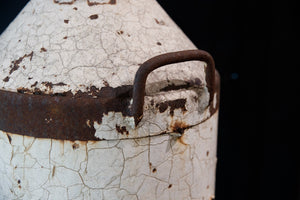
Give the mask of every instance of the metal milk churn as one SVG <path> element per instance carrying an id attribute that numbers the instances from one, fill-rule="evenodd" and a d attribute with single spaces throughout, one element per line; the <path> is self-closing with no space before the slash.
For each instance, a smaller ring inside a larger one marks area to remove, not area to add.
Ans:
<path id="1" fill-rule="evenodd" d="M 217 130 L 219 99 L 219 77 L 214 67 L 214 62 L 209 53 L 197 49 L 193 44 L 168 16 L 155 0 L 31 0 L 0 37 L 0 199 L 109 199 L 139 200 L 150 199 L 170 199 L 174 200 L 189 199 L 209 200 L 214 198 L 215 182 Z"/>

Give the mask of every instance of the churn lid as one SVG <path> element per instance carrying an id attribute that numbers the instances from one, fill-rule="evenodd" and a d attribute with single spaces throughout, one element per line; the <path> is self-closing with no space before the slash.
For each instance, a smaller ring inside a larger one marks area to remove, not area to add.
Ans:
<path id="1" fill-rule="evenodd" d="M 149 59 L 158 56 L 154 63 L 159 61 L 160 65 L 170 64 L 176 62 L 158 55 L 197 48 L 194 45 L 170 18 L 155 0 L 31 0 L 0 37 L 0 120 L 0 129 L 8 132 L 33 135 L 39 137 L 49 137 L 61 139 L 73 139 L 86 140 L 95 139 L 96 124 L 103 124 L 103 115 L 108 115 L 111 111 L 118 113 L 130 123 L 137 125 L 141 119 L 142 112 L 132 122 L 132 110 L 136 103 L 132 98 L 133 84 L 136 73 L 142 64 Z M 206 88 L 207 76 L 207 62 L 192 61 L 187 63 L 176 63 L 171 68 L 162 67 L 150 73 L 147 79 L 146 96 L 176 88 L 187 88 L 196 85 Z M 179 52 L 168 57 L 181 56 L 178 61 L 199 60 L 197 56 L 191 59 Z M 197 55 L 197 51 L 189 51 Z M 123 129 L 116 125 L 115 129 Z M 88 136 L 91 132 L 94 137 Z"/>

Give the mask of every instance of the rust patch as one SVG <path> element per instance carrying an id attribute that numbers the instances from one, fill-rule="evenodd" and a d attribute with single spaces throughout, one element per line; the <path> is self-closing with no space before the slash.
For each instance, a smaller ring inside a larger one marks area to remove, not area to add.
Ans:
<path id="1" fill-rule="evenodd" d="M 8 139 L 10 144 L 11 144 L 12 139 L 10 135 L 8 133 L 7 135 Z"/>
<path id="2" fill-rule="evenodd" d="M 8 76 L 3 79 L 4 82 L 8 82 L 10 79 L 10 77 Z"/>
<path id="3" fill-rule="evenodd" d="M 25 59 L 23 58 L 29 57 L 31 62 L 33 56 L 33 52 L 29 53 L 31 54 L 26 54 L 23 56 L 14 61 L 12 61 L 10 66 L 9 67 L 10 69 L 9 74 L 11 74 L 15 71 L 19 69 L 20 65 L 20 63 Z"/>
<path id="4" fill-rule="evenodd" d="M 69 37 L 66 36 L 64 37 L 63 38 L 63 39 L 67 39 Z"/>
<path id="5" fill-rule="evenodd" d="M 98 19 L 98 15 L 96 14 L 90 16 L 89 17 L 91 20 Z"/>
<path id="6" fill-rule="evenodd" d="M 47 49 L 43 47 L 40 49 L 40 52 L 47 52 Z"/>
<path id="7" fill-rule="evenodd" d="M 161 20 L 159 20 L 155 18 L 154 17 L 155 22 L 160 25 L 165 25 L 165 22 Z"/>
<path id="8" fill-rule="evenodd" d="M 74 7 L 73 10 L 78 10 L 78 8 L 76 7 Z"/>
<path id="9" fill-rule="evenodd" d="M 172 186 L 172 184 L 169 184 L 168 188 L 169 190 Z"/>
<path id="10" fill-rule="evenodd" d="M 156 173 L 157 171 L 157 169 L 155 167 L 152 171 L 152 173 Z"/>
<path id="11" fill-rule="evenodd" d="M 209 156 L 209 151 L 207 151 L 206 154 L 206 156 Z"/>
<path id="12" fill-rule="evenodd" d="M 103 115 L 109 112 L 120 112 L 124 116 L 131 116 L 130 105 L 130 101 L 132 97 L 132 85 L 128 85 L 115 88 L 109 87 L 104 87 L 99 89 L 94 86 L 90 87 L 88 92 L 84 92 L 78 91 L 75 95 L 70 91 L 62 93 L 46 94 L 38 89 L 19 88 L 18 93 L 0 90 L 0 129 L 7 132 L 30 136 L 40 138 L 47 138 L 76 141 L 77 140 L 86 141 L 90 140 L 99 141 L 100 139 L 95 137 L 95 133 L 94 122 L 101 124 Z M 120 128 L 124 135 L 128 131 L 121 127 Z M 89 119 L 90 121 L 89 125 L 86 124 Z"/>
<path id="13" fill-rule="evenodd" d="M 75 150 L 79 148 L 79 144 L 75 143 L 72 145 L 73 150 Z"/>
<path id="14" fill-rule="evenodd" d="M 158 111 L 161 113 L 165 112 L 168 108 L 169 106 L 170 108 L 170 115 L 173 116 L 174 116 L 174 110 L 177 109 L 181 109 L 183 113 L 187 111 L 185 106 L 186 102 L 186 99 L 176 99 L 178 100 L 167 101 L 157 104 L 156 103 L 156 107 L 160 110 Z"/>
<path id="15" fill-rule="evenodd" d="M 99 2 L 87 0 L 87 4 L 90 6 L 100 5 L 109 4 L 113 5 L 116 4 L 116 0 L 111 0 L 108 2 L 101 3 Z"/>
<path id="16" fill-rule="evenodd" d="M 179 133 L 181 136 L 177 138 L 177 141 L 181 143 L 182 144 L 186 145 L 187 144 L 183 141 L 183 137 L 185 130 L 190 128 L 191 126 L 185 123 L 186 122 L 179 121 L 175 121 L 175 123 L 170 127 L 172 132 L 177 133 Z"/>
<path id="17" fill-rule="evenodd" d="M 160 46 L 162 45 L 161 42 L 157 42 L 156 44 Z"/>
<path id="18" fill-rule="evenodd" d="M 64 22 L 64 23 L 68 24 L 69 22 L 70 21 L 65 19 Z"/>
<path id="19" fill-rule="evenodd" d="M 129 133 L 124 125 L 123 127 L 122 125 L 122 127 L 118 125 L 116 125 L 116 128 L 117 132 L 118 132 L 123 135 L 126 134 L 128 137 Z"/>

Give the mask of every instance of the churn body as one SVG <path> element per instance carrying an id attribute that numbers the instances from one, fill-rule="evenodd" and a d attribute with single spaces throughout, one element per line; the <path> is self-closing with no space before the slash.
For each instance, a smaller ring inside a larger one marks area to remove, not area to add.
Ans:
<path id="1" fill-rule="evenodd" d="M 31 0 L 0 37 L 0 199 L 202 199 L 213 200 L 215 187 L 216 153 L 219 99 L 219 78 L 210 55 L 197 49 L 192 43 L 154 0 Z"/>

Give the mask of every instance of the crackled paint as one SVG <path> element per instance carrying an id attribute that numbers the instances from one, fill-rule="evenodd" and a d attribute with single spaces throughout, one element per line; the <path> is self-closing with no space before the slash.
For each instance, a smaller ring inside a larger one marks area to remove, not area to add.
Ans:
<path id="1" fill-rule="evenodd" d="M 212 113 L 210 108 L 217 109 L 219 96 L 215 94 L 213 103 L 209 105 L 209 94 L 206 87 L 205 76 L 205 63 L 197 61 L 177 64 L 171 68 L 163 67 L 152 72 L 147 80 L 143 120 L 135 127 L 133 118 L 114 111 L 104 114 L 100 122 L 87 120 L 86 124 L 95 128 L 95 137 L 101 141 L 62 140 L 25 136 L 0 130 L 0 199 L 119 199 L 190 199 L 209 200 L 214 198 L 215 180 L 218 111 Z M 89 92 L 91 88 L 119 87 L 133 84 L 134 76 L 139 66 L 149 58 L 163 53 L 197 48 L 192 43 L 154 0 L 31 0 L 17 17 L 0 37 L 0 90 L 29 93 L 33 96 L 35 92 L 47 94 L 71 92 L 74 96 L 80 92 Z M 198 87 L 187 85 L 191 80 L 196 80 Z"/>
<path id="2" fill-rule="evenodd" d="M 86 92 L 92 85 L 100 89 L 105 86 L 117 87 L 123 85 L 132 85 L 135 73 L 140 65 L 151 57 L 164 53 L 197 48 L 193 44 L 169 17 L 155 0 L 120 0 L 113 4 L 94 5 L 90 6 L 87 2 L 104 3 L 109 1 L 91 1 L 81 0 L 73 1 L 61 0 L 56 3 L 52 0 L 31 0 L 0 37 L 0 88 L 16 92 L 18 88 L 38 89 L 46 93 L 58 93 L 71 90 L 73 94 L 79 91 Z M 205 83 L 204 69 L 206 65 L 202 62 L 189 62 L 189 65 L 183 63 L 175 65 L 171 70 L 165 67 L 154 71 L 148 78 L 147 84 L 168 80 L 180 80 L 187 81 L 197 78 Z M 51 83 L 54 87 L 48 87 L 45 83 Z"/>

